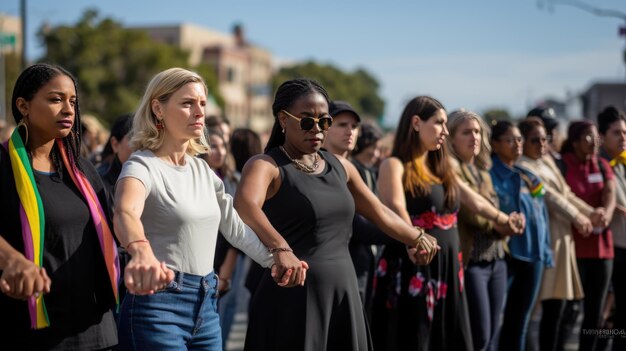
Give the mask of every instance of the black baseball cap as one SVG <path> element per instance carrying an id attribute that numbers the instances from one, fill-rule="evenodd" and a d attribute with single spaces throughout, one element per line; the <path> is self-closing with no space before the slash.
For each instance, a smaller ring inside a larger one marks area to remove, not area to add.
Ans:
<path id="1" fill-rule="evenodd" d="M 334 117 L 335 116 L 341 113 L 346 112 L 350 112 L 354 114 L 356 118 L 359 123 L 361 122 L 361 118 L 359 115 L 352 106 L 348 103 L 344 101 L 337 100 L 331 102 L 329 108 L 330 112 L 329 110 L 330 115 Z"/>
<path id="2" fill-rule="evenodd" d="M 558 125 L 558 121 L 556 118 L 556 114 L 552 108 L 537 107 L 532 109 L 528 112 L 527 117 L 539 117 L 542 121 L 545 126 L 547 134 L 550 134 Z"/>

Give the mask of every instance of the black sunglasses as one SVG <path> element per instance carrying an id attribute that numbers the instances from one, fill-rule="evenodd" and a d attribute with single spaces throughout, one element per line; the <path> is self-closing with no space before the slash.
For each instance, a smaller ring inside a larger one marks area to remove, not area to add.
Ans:
<path id="1" fill-rule="evenodd" d="M 284 110 L 280 111 L 295 119 L 299 121 L 300 128 L 305 131 L 310 131 L 315 126 L 316 122 L 318 126 L 322 131 L 328 130 L 332 125 L 332 121 L 333 121 L 332 117 L 328 116 L 321 117 L 317 118 L 311 117 L 297 117 Z"/>

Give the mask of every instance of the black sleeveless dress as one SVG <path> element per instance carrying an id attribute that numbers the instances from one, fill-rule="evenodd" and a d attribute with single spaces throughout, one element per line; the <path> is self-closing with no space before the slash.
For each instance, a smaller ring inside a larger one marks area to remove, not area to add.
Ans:
<path id="1" fill-rule="evenodd" d="M 430 195 L 413 197 L 409 192 L 405 193 L 408 212 L 414 225 L 420 226 L 437 239 L 441 250 L 428 266 L 416 266 L 409 259 L 404 245 L 397 243 L 386 245 L 377 266 L 372 324 L 372 335 L 376 351 L 409 350 L 472 350 L 471 333 L 464 284 L 459 234 L 457 228 L 457 217 L 458 203 L 451 209 L 446 204 L 443 185 L 432 185 Z"/>
<path id="2" fill-rule="evenodd" d="M 280 288 L 271 278 L 269 270 L 265 271 L 250 303 L 249 320 L 244 350 L 255 350 L 291 351 L 298 350 L 314 351 L 333 350 L 350 351 L 371 350 L 371 342 L 358 291 L 356 275 L 348 250 L 348 244 L 352 230 L 352 222 L 355 210 L 353 199 L 347 187 L 345 169 L 338 159 L 328 152 L 319 151 L 327 165 L 321 174 L 313 175 L 299 171 L 279 149 L 275 148 L 267 152 L 278 164 L 281 177 L 281 185 L 276 195 L 264 203 L 263 210 L 276 230 L 284 237 L 298 258 L 307 262 L 310 268 L 307 273 L 304 287 Z"/>

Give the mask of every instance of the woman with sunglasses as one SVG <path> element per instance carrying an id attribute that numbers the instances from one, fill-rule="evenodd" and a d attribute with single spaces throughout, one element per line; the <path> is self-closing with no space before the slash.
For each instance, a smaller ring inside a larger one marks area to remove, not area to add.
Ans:
<path id="1" fill-rule="evenodd" d="M 409 102 L 402 113 L 396 133 L 391 157 L 381 163 L 378 189 L 382 201 L 408 223 L 423 227 L 436 237 L 441 247 L 440 252 L 429 265 L 421 267 L 409 265 L 402 245 L 387 244 L 378 263 L 372 330 L 376 350 L 473 350 L 464 284 L 464 275 L 457 224 L 457 214 L 460 202 L 472 209 L 478 214 L 491 219 L 504 226 L 508 225 L 513 232 L 520 233 L 524 220 L 519 214 L 509 215 L 500 211 L 485 199 L 456 178 L 448 157 L 445 141 L 449 134 L 446 126 L 447 114 L 442 104 L 430 96 L 417 96 Z"/>
<path id="2" fill-rule="evenodd" d="M 307 351 L 338 350 L 356 351 L 372 349 L 358 290 L 356 275 L 348 250 L 355 210 L 382 229 L 386 233 L 409 246 L 407 258 L 422 264 L 429 263 L 436 251 L 436 239 L 409 225 L 384 206 L 367 187 L 352 164 L 347 160 L 320 149 L 333 120 L 329 113 L 329 99 L 326 90 L 317 82 L 307 79 L 294 79 L 283 83 L 277 90 L 272 108 L 276 120 L 264 154 L 253 157 L 245 166 L 235 200 L 235 205 L 240 214 L 269 248 L 277 262 L 297 262 L 301 259 L 310 264 L 305 285 L 291 289 L 278 288 L 273 281 L 269 271 L 265 272 L 252 298 L 245 346 L 245 350 L 303 350 Z"/>
<path id="3" fill-rule="evenodd" d="M 589 218 L 595 210 L 573 193 L 549 153 L 549 140 L 546 129 L 542 121 L 535 117 L 531 117 L 521 122 L 518 126 L 522 135 L 526 140 L 523 146 L 523 154 L 517 162 L 518 165 L 529 170 L 541 178 L 545 189 L 545 200 L 548 210 L 551 248 L 554 255 L 554 267 L 544 270 L 539 298 L 542 303 L 542 316 L 540 326 L 539 341 L 541 350 L 561 350 L 568 335 L 562 327 L 566 301 L 581 300 L 584 295 L 576 260 L 575 245 L 572 230 L 572 226 L 587 237 L 592 232 L 592 224 Z"/>
<path id="4" fill-rule="evenodd" d="M 492 127 L 491 142 L 493 152 L 492 159 L 492 167 L 490 171 L 501 209 L 506 212 L 511 211 L 519 211 L 526 216 L 526 224 L 523 235 L 511 237 L 508 243 L 510 254 L 507 270 L 509 285 L 500 337 L 500 350 L 525 350 L 527 333 L 531 315 L 540 287 L 544 268 L 553 266 L 552 252 L 550 248 L 550 241 L 547 210 L 543 197 L 545 192 L 541 180 L 527 169 L 514 165 L 522 153 L 524 138 L 517 127 L 507 121 L 499 121 Z"/>
<path id="5" fill-rule="evenodd" d="M 598 156 L 599 138 L 596 126 L 588 121 L 577 121 L 571 123 L 568 129 L 568 136 L 562 147 L 562 161 L 561 170 L 568 184 L 576 195 L 592 207 L 603 209 L 590 216 L 593 226 L 593 231 L 591 236 L 574 229 L 574 237 L 578 267 L 585 295 L 583 306 L 584 317 L 582 322 L 579 345 L 581 350 L 594 350 L 598 339 L 596 334 L 585 331 L 601 329 L 603 307 L 606 298 L 613 267 L 613 237 L 609 225 L 616 205 L 615 190 L 615 177 L 609 162 Z M 570 320 L 575 321 L 575 314 Z"/>

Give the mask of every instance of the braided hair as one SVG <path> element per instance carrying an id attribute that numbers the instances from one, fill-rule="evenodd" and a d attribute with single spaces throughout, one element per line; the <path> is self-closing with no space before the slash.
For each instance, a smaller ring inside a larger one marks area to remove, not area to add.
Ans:
<path id="1" fill-rule="evenodd" d="M 272 107 L 272 111 L 275 118 L 275 121 L 267 144 L 265 150 L 266 153 L 273 148 L 282 145 L 285 141 L 285 137 L 278 119 L 278 113 L 282 110 L 288 110 L 296 100 L 303 96 L 313 93 L 319 93 L 324 97 L 328 104 L 330 104 L 330 100 L 326 89 L 319 83 L 314 80 L 307 78 L 297 78 L 285 82 L 280 85 L 276 92 Z"/>
<path id="2" fill-rule="evenodd" d="M 11 102 L 12 112 L 16 125 L 24 118 L 17 106 L 17 99 L 22 98 L 27 101 L 31 101 L 38 91 L 56 77 L 62 75 L 69 77 L 72 81 L 77 94 L 74 108 L 75 110 L 75 118 L 70 133 L 62 139 L 63 144 L 70 154 L 79 169 L 81 168 L 76 161 L 79 159 L 81 144 L 80 130 L 81 126 L 77 83 L 72 74 L 60 66 L 43 63 L 30 66 L 23 71 L 17 79 L 14 87 Z M 54 144 L 51 154 L 52 160 L 58 172 L 62 174 L 62 160 L 59 151 Z M 22 135 L 23 140 L 26 135 Z M 24 145 L 27 149 L 29 145 Z"/>

